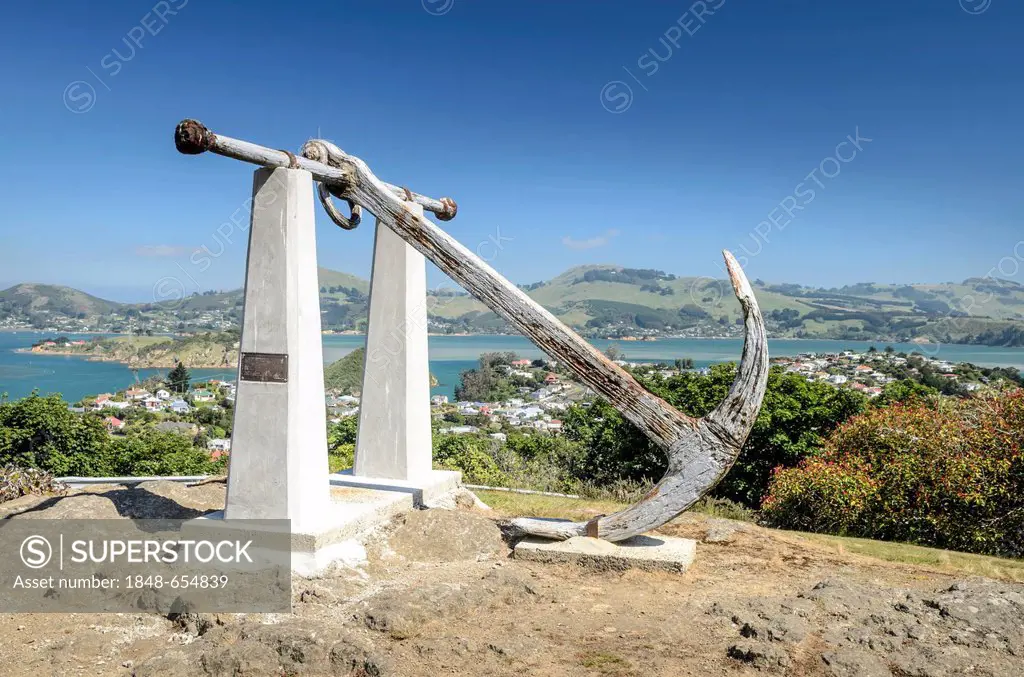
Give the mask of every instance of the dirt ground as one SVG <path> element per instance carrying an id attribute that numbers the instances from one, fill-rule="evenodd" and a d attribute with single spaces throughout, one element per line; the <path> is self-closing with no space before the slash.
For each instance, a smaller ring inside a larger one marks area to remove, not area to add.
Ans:
<path id="1" fill-rule="evenodd" d="M 367 541 L 368 562 L 312 580 L 294 579 L 292 615 L 193 614 L 171 619 L 149 614 L 0 614 L 0 675 L 464 675 L 639 676 L 796 675 L 929 677 L 1024 674 L 1024 585 L 981 579 L 959 579 L 943 572 L 835 552 L 793 536 L 743 523 L 687 514 L 662 529 L 663 534 L 699 539 L 697 558 L 688 573 L 598 572 L 567 565 L 548 565 L 514 560 L 500 536 L 493 511 L 466 509 L 416 511 L 375 532 Z M 60 499 L 23 498 L 0 506 L 0 517 L 85 516 L 96 510 L 135 516 L 174 501 L 186 515 L 211 509 L 223 500 L 223 484 L 186 489 L 161 482 L 131 490 L 111 486 Z"/>

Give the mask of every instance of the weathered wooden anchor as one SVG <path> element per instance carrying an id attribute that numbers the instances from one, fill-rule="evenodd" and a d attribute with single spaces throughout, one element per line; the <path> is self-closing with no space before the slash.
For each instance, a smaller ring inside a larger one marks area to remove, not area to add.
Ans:
<path id="1" fill-rule="evenodd" d="M 645 389 L 631 376 L 434 223 L 406 206 L 415 202 L 445 221 L 455 216 L 456 206 L 450 198 L 432 199 L 379 180 L 361 159 L 348 155 L 329 142 L 316 140 L 306 143 L 299 156 L 213 133 L 196 120 L 183 120 L 175 130 L 175 145 L 181 153 L 196 154 L 207 151 L 266 167 L 289 167 L 308 171 L 320 185 L 320 198 L 332 219 L 345 229 L 356 226 L 363 207 L 460 285 L 571 371 L 578 379 L 606 399 L 666 452 L 669 466 L 663 479 L 639 502 L 619 512 L 586 522 L 559 522 L 526 518 L 512 519 L 506 526 L 515 534 L 564 539 L 585 534 L 617 542 L 659 527 L 686 510 L 716 485 L 733 465 L 757 417 L 765 392 L 769 367 L 765 326 L 753 292 L 739 264 L 727 250 L 723 252 L 731 283 L 744 312 L 745 340 L 737 377 L 725 399 L 707 416 L 693 419 Z M 345 218 L 330 202 L 331 194 L 349 202 L 354 216 Z"/>

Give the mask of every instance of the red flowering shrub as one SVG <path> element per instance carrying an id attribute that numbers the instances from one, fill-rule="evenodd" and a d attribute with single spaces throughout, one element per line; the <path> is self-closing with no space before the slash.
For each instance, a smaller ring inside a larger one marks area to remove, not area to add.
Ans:
<path id="1" fill-rule="evenodd" d="M 1019 557 L 1024 556 L 1024 393 L 1019 390 L 1007 395 L 880 408 L 852 418 L 829 436 L 822 450 L 793 468 L 776 470 L 762 506 L 762 519 L 771 526 L 922 544 L 963 551 Z"/>

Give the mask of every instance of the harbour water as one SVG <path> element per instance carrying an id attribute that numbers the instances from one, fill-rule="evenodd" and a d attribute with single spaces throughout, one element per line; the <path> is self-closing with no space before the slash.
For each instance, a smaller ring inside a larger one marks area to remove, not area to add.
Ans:
<path id="1" fill-rule="evenodd" d="M 7 393 L 10 398 L 24 397 L 37 388 L 41 393 L 61 392 L 66 400 L 73 402 L 87 395 L 124 389 L 135 381 L 135 374 L 124 364 L 109 362 L 96 362 L 77 357 L 44 355 L 15 352 L 53 334 L 20 331 L 16 332 L 0 332 L 0 394 Z M 895 344 L 849 341 L 772 339 L 768 341 L 771 356 L 793 355 L 803 352 L 838 352 L 843 350 L 866 351 L 873 345 L 880 351 L 890 344 L 898 351 L 923 353 L 928 356 L 953 362 L 970 362 L 982 366 L 1011 366 L 1024 370 L 1024 348 L 1000 348 L 981 346 L 945 344 Z M 543 353 L 528 340 L 519 336 L 472 335 L 468 336 L 431 336 L 429 340 L 430 368 L 440 383 L 432 392 L 452 396 L 461 372 L 474 367 L 480 354 L 488 352 L 511 351 L 530 359 L 542 357 Z M 632 342 L 595 339 L 592 343 L 603 351 L 613 342 L 627 360 L 670 362 L 678 358 L 692 358 L 697 367 L 738 360 L 742 350 L 742 339 L 661 339 L 651 342 Z M 323 342 L 325 364 L 334 362 L 365 343 L 365 335 L 324 335 Z M 198 381 L 209 378 L 235 379 L 235 370 L 193 369 L 193 379 Z M 162 369 L 139 369 L 138 379 L 167 371 Z"/>

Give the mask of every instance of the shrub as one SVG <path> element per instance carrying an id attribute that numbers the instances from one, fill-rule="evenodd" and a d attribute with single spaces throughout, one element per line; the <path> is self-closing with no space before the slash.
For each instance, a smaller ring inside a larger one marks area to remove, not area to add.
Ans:
<path id="1" fill-rule="evenodd" d="M 773 526 L 916 543 L 971 552 L 1019 557 L 1024 555 L 1024 390 L 1010 394 L 872 409 L 835 430 L 820 453 L 794 468 L 775 471 L 762 509 L 762 520 Z"/>
<path id="2" fill-rule="evenodd" d="M 754 426 L 734 466 L 714 491 L 714 495 L 755 508 L 761 504 L 774 467 L 793 467 L 822 444 L 827 434 L 866 406 L 866 398 L 857 392 L 820 382 L 809 382 L 802 376 L 773 367 L 770 371 L 764 401 Z M 617 480 L 656 481 L 662 477 L 667 466 L 666 454 L 604 400 L 598 400 L 589 408 L 572 407 L 563 417 L 565 438 L 580 443 L 582 450 L 577 475 L 580 480 L 605 483 Z M 638 379 L 653 392 L 686 413 L 695 416 L 707 415 L 725 397 L 736 375 L 735 363 L 712 366 L 708 375 L 685 373 L 666 379 L 655 376 L 642 376 Z"/>
<path id="3" fill-rule="evenodd" d="M 490 446 L 489 440 L 466 436 L 442 435 L 434 438 L 433 458 L 436 464 L 445 469 L 462 471 L 464 482 L 473 484 L 494 485 L 502 483 L 503 476 L 494 458 L 487 450 Z"/>
<path id="4" fill-rule="evenodd" d="M 46 495 L 62 493 L 68 489 L 67 485 L 62 482 L 56 481 L 53 475 L 47 472 L 33 468 L 23 468 L 12 465 L 6 465 L 0 469 L 0 503 L 8 501 L 29 494 Z"/>

